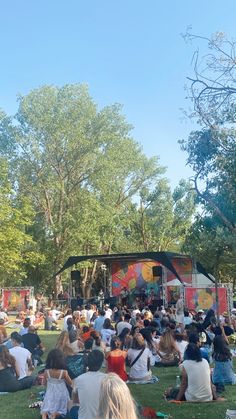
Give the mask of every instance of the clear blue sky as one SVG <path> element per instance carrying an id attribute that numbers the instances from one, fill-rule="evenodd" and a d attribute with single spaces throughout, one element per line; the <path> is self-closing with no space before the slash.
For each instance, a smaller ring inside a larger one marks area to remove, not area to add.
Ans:
<path id="1" fill-rule="evenodd" d="M 187 75 L 191 75 L 191 59 L 194 47 L 185 43 L 180 35 L 191 24 L 194 33 L 209 36 L 217 31 L 223 31 L 235 38 L 235 26 L 236 0 L 168 0 L 164 1 L 154 0 L 37 0 L 9 0 L 1 3 L 0 24 L 0 52 L 1 56 L 0 79 L 0 107 L 9 113 L 14 113 L 17 108 L 16 97 L 17 93 L 26 94 L 32 89 L 44 84 L 62 85 L 68 83 L 86 82 L 89 86 L 91 94 L 100 106 L 117 102 L 123 104 L 128 121 L 134 125 L 133 137 L 142 144 L 146 155 L 159 155 L 161 164 L 167 167 L 167 174 L 172 186 L 176 185 L 180 178 L 190 176 L 191 172 L 185 165 L 186 156 L 179 150 L 178 139 L 185 138 L 193 127 L 190 122 L 182 120 L 181 108 L 186 108 L 190 105 L 185 99 L 184 87 Z"/>

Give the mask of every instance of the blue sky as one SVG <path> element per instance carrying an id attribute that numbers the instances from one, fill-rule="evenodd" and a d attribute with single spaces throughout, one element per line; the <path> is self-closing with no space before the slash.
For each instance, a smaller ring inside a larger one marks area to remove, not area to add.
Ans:
<path id="1" fill-rule="evenodd" d="M 68 83 L 86 82 L 89 86 L 91 94 L 100 107 L 116 102 L 123 104 L 128 121 L 134 126 L 133 137 L 140 143 L 148 156 L 159 155 L 161 165 L 167 167 L 167 175 L 173 188 L 181 178 L 188 178 L 191 174 L 191 170 L 185 166 L 186 155 L 179 149 L 178 139 L 187 138 L 188 134 L 194 127 L 190 121 L 183 119 L 181 108 L 188 108 L 190 104 L 185 98 L 186 94 L 184 88 L 187 76 L 192 74 L 191 59 L 196 45 L 186 45 L 180 34 L 184 32 L 188 25 L 192 25 L 193 32 L 205 36 L 209 36 L 217 31 L 224 31 L 231 37 L 235 37 L 235 26 L 236 4 L 235 0 L 197 0 L 168 0 L 164 2 L 157 0 L 88 0 L 84 1 L 76 0 L 9 0 L 1 3 L 0 26 L 1 63 L 0 72 L 0 107 L 9 113 L 13 113 L 17 110 L 16 94 L 27 94 L 32 89 L 44 84 L 62 85 Z"/>

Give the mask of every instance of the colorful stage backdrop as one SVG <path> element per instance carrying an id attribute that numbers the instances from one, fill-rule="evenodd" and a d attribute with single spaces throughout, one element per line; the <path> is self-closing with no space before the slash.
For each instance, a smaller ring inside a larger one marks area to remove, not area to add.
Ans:
<path id="1" fill-rule="evenodd" d="M 19 289 L 15 288 L 17 289 L 3 289 L 2 292 L 2 297 L 3 307 L 9 311 L 23 311 L 26 309 L 25 302 L 25 297 L 27 296 L 31 297 L 31 290 L 30 288 L 26 289 Z"/>
<path id="2" fill-rule="evenodd" d="M 113 295 L 115 296 L 119 295 L 123 287 L 127 287 L 131 292 L 135 290 L 135 288 L 149 288 L 153 287 L 155 290 L 155 292 L 158 292 L 158 285 L 156 279 L 153 283 L 153 274 L 152 267 L 160 265 L 156 262 L 142 261 L 138 262 L 134 261 L 127 262 L 117 261 L 112 264 L 112 283 Z"/>
<path id="3" fill-rule="evenodd" d="M 204 310 L 212 308 L 212 309 L 216 310 L 216 303 L 215 288 L 189 288 L 189 287 L 185 289 L 185 296 L 186 306 L 190 309 L 196 310 L 196 311 L 201 309 Z M 219 302 L 219 310 L 220 314 L 228 310 L 227 297 L 227 288 L 218 288 Z"/>
<path id="4" fill-rule="evenodd" d="M 184 283 L 192 285 L 192 276 L 193 266 L 192 259 L 188 258 L 176 258 L 171 260 L 172 263 L 175 269 L 183 281 Z M 175 276 L 171 271 L 167 270 L 167 282 L 171 281 L 171 280 L 175 279 Z"/>
<path id="5" fill-rule="evenodd" d="M 138 288 L 138 289 L 145 288 L 150 289 L 152 286 L 158 295 L 161 283 L 153 280 L 153 267 L 161 265 L 157 262 L 153 261 L 114 261 L 111 266 L 112 280 L 112 292 L 114 296 L 119 295 L 122 288 L 127 287 L 131 292 Z M 192 259 L 186 259 L 179 258 L 171 260 L 176 270 L 185 283 L 192 284 Z M 176 277 L 167 269 L 167 286 L 169 281 L 171 281 Z M 171 287 L 168 292 L 173 294 L 178 294 L 178 289 Z"/>

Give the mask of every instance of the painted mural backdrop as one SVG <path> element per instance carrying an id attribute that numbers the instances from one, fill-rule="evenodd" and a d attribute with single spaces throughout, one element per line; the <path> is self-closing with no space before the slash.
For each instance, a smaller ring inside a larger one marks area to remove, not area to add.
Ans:
<path id="1" fill-rule="evenodd" d="M 176 258 L 171 260 L 172 263 L 175 269 L 181 278 L 184 282 L 191 285 L 192 283 L 192 275 L 193 267 L 192 260 L 189 258 Z M 176 277 L 171 271 L 167 270 L 167 282 L 168 282 L 176 278 Z"/>
<path id="2" fill-rule="evenodd" d="M 28 289 L 13 289 L 9 290 L 5 289 L 2 290 L 2 300 L 4 309 L 6 309 L 10 311 L 24 311 L 26 308 L 25 301 L 25 297 L 28 296 L 30 297 L 30 288 Z"/>
<path id="3" fill-rule="evenodd" d="M 129 292 L 135 292 L 135 289 L 139 289 L 143 288 L 150 289 L 152 286 L 158 295 L 160 284 L 155 280 L 153 283 L 153 267 L 160 265 L 156 262 L 152 261 L 139 261 L 141 262 L 131 261 L 128 262 L 124 261 L 117 261 L 112 264 L 112 283 L 113 295 L 115 296 L 119 295 L 122 288 L 125 287 L 131 291 Z"/>
<path id="4" fill-rule="evenodd" d="M 189 288 L 189 287 L 185 289 L 185 296 L 186 304 L 189 309 L 200 310 L 200 309 L 205 310 L 212 308 L 212 309 L 216 310 L 216 301 L 215 288 Z M 220 314 L 228 310 L 227 299 L 227 288 L 218 288 L 219 302 L 219 310 Z"/>

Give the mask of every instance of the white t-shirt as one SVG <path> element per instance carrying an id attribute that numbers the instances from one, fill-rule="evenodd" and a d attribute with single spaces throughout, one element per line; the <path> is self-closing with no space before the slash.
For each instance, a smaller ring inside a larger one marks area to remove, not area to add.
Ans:
<path id="1" fill-rule="evenodd" d="M 113 313 L 111 309 L 109 308 L 108 307 L 105 311 L 105 318 L 107 318 L 111 319 Z"/>
<path id="2" fill-rule="evenodd" d="M 117 330 L 117 335 L 119 336 L 123 330 L 124 328 L 128 328 L 130 330 L 132 329 L 132 325 L 129 323 L 125 321 L 122 321 L 116 324 L 118 325 L 116 326 Z"/>
<path id="3" fill-rule="evenodd" d="M 184 355 L 185 350 L 188 345 L 188 342 L 183 340 L 181 342 L 177 341 L 175 341 L 175 343 L 181 354 L 181 357 L 183 361 Z"/>
<path id="4" fill-rule="evenodd" d="M 73 391 L 78 393 L 78 397 L 80 402 L 80 406 L 78 415 L 78 419 L 94 419 L 97 417 L 99 404 L 99 397 L 101 384 L 103 379 L 107 375 L 99 371 L 95 372 L 91 371 L 85 373 L 74 379 Z"/>
<path id="5" fill-rule="evenodd" d="M 64 318 L 63 326 L 63 330 L 66 331 L 68 331 L 67 319 L 70 318 L 72 318 L 72 315 L 66 315 Z"/>
<path id="6" fill-rule="evenodd" d="M 31 354 L 27 349 L 17 346 L 15 346 L 9 350 L 10 354 L 14 357 L 16 361 L 16 365 L 19 371 L 19 375 L 20 374 L 18 379 L 21 379 L 27 376 L 28 374 L 28 365 L 27 360 L 30 359 L 31 359 Z"/>
<path id="7" fill-rule="evenodd" d="M 147 367 L 148 363 L 148 358 L 152 359 L 151 358 L 152 355 L 149 349 L 150 348 L 145 348 L 145 349 L 142 354 L 132 367 L 130 369 L 129 376 L 133 379 L 139 379 L 144 378 L 148 376 L 151 376 L 151 371 L 148 371 Z M 129 358 L 130 363 L 132 363 L 138 355 L 140 353 L 141 349 L 129 349 L 127 354 L 128 360 Z"/>
<path id="8" fill-rule="evenodd" d="M 211 382 L 210 367 L 206 359 L 202 359 L 202 361 L 198 362 L 191 360 L 185 360 L 182 364 L 187 374 L 188 379 L 188 383 L 187 388 L 185 392 L 185 397 L 187 401 L 200 402 L 205 402 L 212 401 L 213 397 L 212 395 Z"/>
<path id="9" fill-rule="evenodd" d="M 27 328 L 23 327 L 19 330 L 19 335 L 23 336 L 24 335 L 28 333 L 28 326 Z"/>
<path id="10" fill-rule="evenodd" d="M 52 309 L 51 311 L 51 315 L 53 319 L 53 320 L 57 321 L 61 314 L 61 313 L 60 311 L 56 309 Z"/>
<path id="11" fill-rule="evenodd" d="M 106 343 L 108 345 L 110 345 L 110 341 L 112 336 L 116 334 L 115 330 L 107 329 L 102 329 L 101 332 L 101 337 L 102 341 Z"/>
<path id="12" fill-rule="evenodd" d="M 91 309 L 87 311 L 86 319 L 87 323 L 90 323 L 92 316 L 93 318 L 94 311 L 95 310 Z"/>

